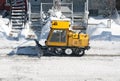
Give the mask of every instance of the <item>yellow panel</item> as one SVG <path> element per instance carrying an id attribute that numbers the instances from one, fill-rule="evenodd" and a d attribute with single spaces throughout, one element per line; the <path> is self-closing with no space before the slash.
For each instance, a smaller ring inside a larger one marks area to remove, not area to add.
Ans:
<path id="1" fill-rule="evenodd" d="M 62 42 L 47 42 L 46 45 L 49 46 L 67 46 L 67 44 Z"/>
<path id="2" fill-rule="evenodd" d="M 73 39 L 78 39 L 78 35 L 79 37 L 78 33 L 74 33 L 73 35 Z"/>
<path id="3" fill-rule="evenodd" d="M 70 22 L 68 21 L 61 21 L 63 20 L 59 21 L 61 20 L 57 21 L 59 20 L 54 21 L 56 20 L 52 21 L 52 28 L 57 29 L 69 29 L 70 25 Z"/>
<path id="4" fill-rule="evenodd" d="M 80 43 L 78 39 L 73 39 L 72 44 L 74 46 L 79 47 Z"/>
<path id="5" fill-rule="evenodd" d="M 77 34 L 73 33 L 71 37 L 71 32 L 69 36 L 68 35 L 69 39 L 68 37 L 69 42 L 68 40 L 68 46 L 82 47 L 84 48 L 85 47 L 89 45 L 89 36 L 86 34 L 79 34 L 75 33 Z"/>
<path id="6" fill-rule="evenodd" d="M 80 34 L 81 45 L 82 47 L 90 45 L 89 44 L 89 36 L 86 34 Z"/>

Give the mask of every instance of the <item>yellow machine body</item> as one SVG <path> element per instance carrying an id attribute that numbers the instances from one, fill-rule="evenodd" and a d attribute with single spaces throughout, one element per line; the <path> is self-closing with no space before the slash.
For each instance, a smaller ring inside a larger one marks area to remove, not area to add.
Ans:
<path id="1" fill-rule="evenodd" d="M 52 20 L 52 24 L 51 28 L 54 29 L 69 29 L 70 25 L 70 22 L 68 21 L 57 20 L 57 22 L 55 19 L 53 22 Z"/>
<path id="2" fill-rule="evenodd" d="M 88 46 L 89 46 L 89 38 L 88 34 L 78 33 L 72 32 L 74 31 L 69 30 L 70 24 L 70 22 L 68 21 L 63 21 L 65 20 L 59 21 L 61 20 L 57 21 L 59 20 L 56 20 L 52 21 L 51 29 L 49 33 L 49 35 L 46 41 L 46 46 L 50 46 L 53 47 L 53 46 L 60 47 L 73 47 L 84 48 Z"/>
<path id="3" fill-rule="evenodd" d="M 68 46 L 72 47 L 70 46 L 78 47 L 82 47 L 83 48 L 89 46 L 89 36 L 86 34 L 84 34 L 80 33 L 82 34 L 75 33 L 71 31 L 70 30 L 68 37 Z"/>

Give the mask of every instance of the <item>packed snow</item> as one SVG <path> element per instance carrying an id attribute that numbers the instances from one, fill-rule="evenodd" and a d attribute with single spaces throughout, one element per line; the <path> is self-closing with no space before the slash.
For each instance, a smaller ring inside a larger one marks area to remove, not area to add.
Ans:
<path id="1" fill-rule="evenodd" d="M 6 58 L 0 57 L 0 80 L 3 81 L 120 81 L 120 57 L 106 57 L 92 56 L 86 57 L 86 56 L 79 58 L 81 57 L 43 57 L 40 59 L 34 57 L 16 56 L 14 57 L 4 57 Z"/>

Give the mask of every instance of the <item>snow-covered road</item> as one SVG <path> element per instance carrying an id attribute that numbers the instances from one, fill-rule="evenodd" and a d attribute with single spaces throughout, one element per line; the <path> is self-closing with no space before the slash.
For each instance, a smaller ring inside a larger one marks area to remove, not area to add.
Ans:
<path id="1" fill-rule="evenodd" d="M 93 56 L 75 57 L 42 57 L 41 59 L 35 58 L 37 57 L 33 57 L 19 56 L 15 56 L 11 57 L 0 57 L 0 81 L 120 81 L 120 57 L 111 57 Z"/>

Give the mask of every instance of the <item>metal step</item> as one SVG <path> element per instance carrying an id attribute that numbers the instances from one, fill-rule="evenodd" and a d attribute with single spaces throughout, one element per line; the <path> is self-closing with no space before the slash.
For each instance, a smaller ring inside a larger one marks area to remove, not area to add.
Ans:
<path id="1" fill-rule="evenodd" d="M 14 15 L 15 14 L 22 14 L 20 15 L 26 14 L 26 11 L 24 10 L 12 10 L 12 13 L 10 13 Z"/>
<path id="2" fill-rule="evenodd" d="M 24 23 L 24 20 L 21 20 L 15 19 L 10 21 L 13 23 Z"/>
<path id="3" fill-rule="evenodd" d="M 23 3 L 20 3 L 12 4 L 12 7 L 16 7 L 23 6 L 25 5 L 24 1 Z"/>
<path id="4" fill-rule="evenodd" d="M 22 17 L 20 16 L 19 16 L 15 17 L 17 16 L 12 16 L 11 19 L 25 19 L 23 15 Z"/>
<path id="5" fill-rule="evenodd" d="M 24 28 L 14 27 L 16 28 L 13 28 L 11 29 L 17 32 L 22 30 Z"/>
<path id="6" fill-rule="evenodd" d="M 15 27 L 17 26 L 18 28 L 18 26 L 21 27 L 23 26 L 23 23 L 18 23 L 20 24 L 16 23 L 12 23 L 12 26 Z"/>
<path id="7" fill-rule="evenodd" d="M 72 29 L 77 30 L 86 30 L 86 28 L 81 26 L 73 26 Z"/>
<path id="8" fill-rule="evenodd" d="M 15 12 L 11 13 L 11 15 L 26 15 L 26 13 L 18 12 L 20 13 L 17 12 L 13 13 Z"/>
<path id="9" fill-rule="evenodd" d="M 37 22 L 32 22 L 32 24 L 41 24 L 41 22 L 39 21 L 35 21 Z"/>
<path id="10" fill-rule="evenodd" d="M 36 21 L 36 22 L 41 20 L 41 18 L 39 17 L 34 17 L 30 19 L 32 20 L 30 21 Z"/>
<path id="11" fill-rule="evenodd" d="M 20 24 L 17 23 L 13 23 L 12 26 L 23 26 L 23 23 L 18 23 Z"/>
<path id="12" fill-rule="evenodd" d="M 24 13 L 20 13 L 22 14 L 11 14 L 12 17 L 25 17 L 26 14 Z"/>
<path id="13" fill-rule="evenodd" d="M 41 27 L 41 23 L 39 22 L 32 22 L 30 26 L 33 27 Z"/>
<path id="14" fill-rule="evenodd" d="M 82 22 L 84 20 L 80 19 L 74 19 L 74 22 Z"/>
<path id="15" fill-rule="evenodd" d="M 24 0 L 15 0 L 11 2 L 12 4 L 22 2 L 24 2 Z"/>
<path id="16" fill-rule="evenodd" d="M 25 4 L 24 6 L 14 6 L 16 7 L 12 6 L 11 9 L 20 8 L 25 8 Z"/>
<path id="17" fill-rule="evenodd" d="M 40 18 L 40 13 L 31 13 L 31 18 Z"/>
<path id="18" fill-rule="evenodd" d="M 42 20 L 39 18 L 33 18 L 32 17 L 31 22 L 40 22 Z"/>
<path id="19" fill-rule="evenodd" d="M 25 10 L 25 7 L 12 7 L 12 10 Z"/>
<path id="20" fill-rule="evenodd" d="M 18 28 L 20 27 L 16 28 L 18 27 L 14 28 L 12 28 L 11 32 L 12 31 L 16 32 L 16 33 L 21 31 L 23 28 Z"/>
<path id="21" fill-rule="evenodd" d="M 11 29 L 17 32 L 22 30 L 24 28 L 22 27 L 14 27 Z"/>
<path id="22" fill-rule="evenodd" d="M 11 20 L 12 23 L 24 23 L 24 20 L 17 20 L 13 19 L 15 20 Z"/>
<path id="23" fill-rule="evenodd" d="M 14 16 L 15 15 L 19 16 L 20 15 L 27 15 L 24 13 L 13 13 L 10 15 Z"/>
<path id="24" fill-rule="evenodd" d="M 12 23 L 12 26 L 20 26 L 24 24 L 25 23 Z"/>
<path id="25" fill-rule="evenodd" d="M 83 19 L 83 16 L 73 16 L 74 19 Z"/>
<path id="26" fill-rule="evenodd" d="M 24 22 L 25 21 L 24 18 L 11 18 L 11 21 L 16 21 L 19 22 L 17 21 Z"/>
<path id="27" fill-rule="evenodd" d="M 40 19 L 42 17 L 38 16 L 31 16 L 31 19 Z"/>
<path id="28" fill-rule="evenodd" d="M 12 10 L 12 13 L 23 13 L 27 11 L 24 10 Z"/>
<path id="29" fill-rule="evenodd" d="M 23 13 L 12 13 L 11 16 L 25 16 L 27 14 Z"/>
<path id="30" fill-rule="evenodd" d="M 21 15 L 19 14 L 23 15 L 27 13 L 25 12 L 20 12 L 14 11 L 16 12 L 12 12 L 11 15 Z"/>

